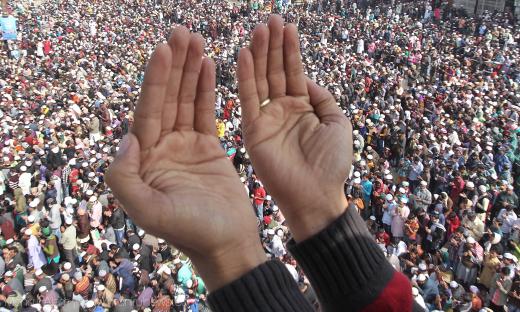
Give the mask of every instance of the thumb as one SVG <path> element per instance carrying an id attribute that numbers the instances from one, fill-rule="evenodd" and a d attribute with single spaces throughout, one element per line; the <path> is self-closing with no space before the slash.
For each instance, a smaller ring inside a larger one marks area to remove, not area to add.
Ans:
<path id="1" fill-rule="evenodd" d="M 338 117 L 345 118 L 341 110 L 336 103 L 335 99 L 330 92 L 326 89 L 318 85 L 313 81 L 307 77 L 307 87 L 311 104 L 316 114 L 321 122 L 329 122 L 336 121 Z"/>
<path id="2" fill-rule="evenodd" d="M 137 213 L 133 210 L 139 210 L 139 207 L 146 207 L 146 202 L 152 189 L 142 180 L 139 174 L 140 164 L 140 146 L 136 136 L 132 133 L 128 133 L 121 142 L 116 156 L 113 162 L 108 169 L 105 177 L 107 185 L 109 186 L 119 201 L 125 206 L 125 211 L 130 208 L 131 212 Z"/>

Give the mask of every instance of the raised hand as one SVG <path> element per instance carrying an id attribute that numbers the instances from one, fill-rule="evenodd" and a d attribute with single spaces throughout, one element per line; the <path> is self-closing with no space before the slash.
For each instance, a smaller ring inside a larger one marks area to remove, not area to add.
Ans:
<path id="1" fill-rule="evenodd" d="M 106 181 L 129 215 L 137 224 L 147 231 L 165 239 L 179 248 L 191 258 L 209 287 L 213 290 L 235 279 L 265 261 L 265 255 L 259 242 L 255 217 L 247 196 L 234 168 L 219 145 L 216 136 L 214 109 L 215 65 L 210 59 L 203 57 L 203 38 L 197 34 L 192 34 L 182 27 L 174 30 L 168 44 L 159 44 L 148 63 L 140 97 L 135 114 L 135 123 L 131 132 L 125 137 L 115 160 L 111 165 L 106 176 Z"/>
<path id="2" fill-rule="evenodd" d="M 347 205 L 343 190 L 343 184 L 350 170 L 352 158 L 352 132 L 350 122 L 342 113 L 331 94 L 325 89 L 318 86 L 305 76 L 301 59 L 298 35 L 295 25 L 289 24 L 284 27 L 283 20 L 278 16 L 271 16 L 267 25 L 258 25 L 254 31 L 251 46 L 240 51 L 238 66 L 239 90 L 243 114 L 243 129 L 246 147 L 251 157 L 255 171 L 279 204 L 297 241 L 301 241 L 324 228 L 344 211 Z"/>

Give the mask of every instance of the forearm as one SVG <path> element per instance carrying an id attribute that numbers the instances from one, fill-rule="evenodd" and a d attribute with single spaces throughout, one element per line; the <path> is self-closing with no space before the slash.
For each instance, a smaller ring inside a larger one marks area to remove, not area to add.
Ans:
<path id="1" fill-rule="evenodd" d="M 239 279 L 267 261 L 265 253 L 260 243 L 255 243 L 249 244 L 239 249 L 243 252 L 239 255 L 235 253 L 227 253 L 223 250 L 221 254 L 213 256 L 209 256 L 203 259 L 199 259 L 196 257 L 191 257 L 195 265 L 199 271 L 207 286 L 210 291 L 216 290 Z M 244 240 L 250 242 L 252 240 Z"/>
<path id="2" fill-rule="evenodd" d="M 334 192 L 329 196 L 329 200 L 323 202 L 323 206 L 312 209 L 309 213 L 294 215 L 296 216 L 286 215 L 286 219 L 294 239 L 297 242 L 301 242 L 320 232 L 329 226 L 342 215 L 343 215 L 348 205 L 348 202 L 340 189 L 338 192 Z M 314 214 L 310 212 L 315 212 Z"/>

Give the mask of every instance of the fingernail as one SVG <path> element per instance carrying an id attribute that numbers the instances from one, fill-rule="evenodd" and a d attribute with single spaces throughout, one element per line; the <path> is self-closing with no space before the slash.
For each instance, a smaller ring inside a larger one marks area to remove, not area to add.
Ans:
<path id="1" fill-rule="evenodd" d="M 118 156 L 121 155 L 125 154 L 128 149 L 130 145 L 130 140 L 128 135 L 125 135 L 122 140 L 118 148 L 117 153 Z"/>

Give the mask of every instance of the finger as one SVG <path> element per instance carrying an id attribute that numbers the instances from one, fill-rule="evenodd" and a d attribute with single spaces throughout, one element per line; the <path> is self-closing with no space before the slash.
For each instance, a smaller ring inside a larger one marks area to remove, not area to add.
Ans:
<path id="1" fill-rule="evenodd" d="M 171 61 L 171 52 L 169 47 L 164 43 L 159 44 L 151 57 L 146 69 L 145 77 L 141 89 L 141 93 L 135 113 L 134 118 L 134 123 L 132 131 L 136 136 L 142 149 L 145 150 L 150 148 L 156 144 L 160 137 L 163 106 L 170 71 Z"/>
<path id="2" fill-rule="evenodd" d="M 269 87 L 267 77 L 267 60 L 269 45 L 269 28 L 264 24 L 259 24 L 255 29 L 253 33 L 251 47 L 251 51 L 253 56 L 256 84 L 258 94 L 258 98 L 262 101 L 269 97 Z"/>
<path id="3" fill-rule="evenodd" d="M 284 60 L 286 84 L 286 93 L 291 96 L 308 96 L 307 90 L 306 77 L 303 70 L 303 66 L 302 62 L 297 27 L 293 24 L 287 24 L 284 29 Z"/>
<path id="4" fill-rule="evenodd" d="M 255 72 L 253 58 L 249 48 L 241 48 L 238 59 L 238 70 L 237 68 L 238 77 L 239 95 L 242 111 L 242 122 L 245 127 L 259 116 L 259 101 L 255 78 Z"/>
<path id="5" fill-rule="evenodd" d="M 210 58 L 204 58 L 202 65 L 198 83 L 197 95 L 195 101 L 195 121 L 194 128 L 196 131 L 210 135 L 216 135 L 215 112 L 215 89 L 216 81 L 215 64 Z"/>
<path id="6" fill-rule="evenodd" d="M 183 75 L 181 84 L 181 88 L 179 92 L 179 102 L 176 122 L 174 126 L 174 130 L 187 131 L 193 129 L 194 121 L 194 105 L 197 89 L 197 85 L 199 78 L 202 63 L 204 40 L 200 34 L 192 34 L 190 39 L 187 57 L 186 60 L 183 71 Z"/>
<path id="7" fill-rule="evenodd" d="M 279 97 L 285 96 L 286 88 L 283 53 L 283 38 L 284 34 L 283 25 L 283 20 L 279 15 L 274 15 L 269 18 L 268 24 L 270 37 L 269 38 L 269 45 L 268 56 L 267 73 L 269 85 L 269 96 L 271 100 Z"/>
<path id="8" fill-rule="evenodd" d="M 312 105 L 315 112 L 321 122 L 334 121 L 338 121 L 337 118 L 346 119 L 341 110 L 337 105 L 335 99 L 329 91 L 322 87 L 318 86 L 315 82 L 308 78 L 306 78 L 308 91 L 310 100 L 310 104 Z"/>
<path id="9" fill-rule="evenodd" d="M 170 74 L 166 94 L 162 118 L 162 129 L 161 136 L 172 131 L 176 120 L 179 90 L 183 74 L 183 69 L 186 59 L 190 37 L 189 31 L 184 27 L 177 27 L 173 32 L 168 42 L 172 52 L 172 61 Z"/>
<path id="10" fill-rule="evenodd" d="M 110 166 L 105 176 L 105 181 L 116 197 L 123 205 L 127 213 L 135 220 L 143 220 L 143 213 L 138 207 L 149 207 L 150 203 L 150 199 L 157 198 L 154 195 L 154 190 L 142 180 L 139 174 L 140 166 L 140 143 L 132 133 L 128 133 L 123 139 L 119 147 L 118 153 L 113 162 Z"/>

